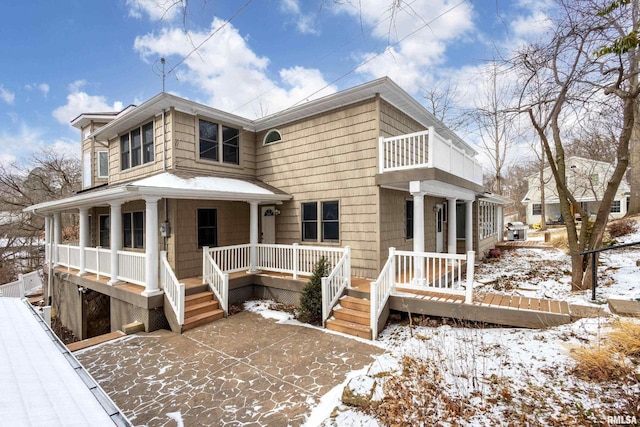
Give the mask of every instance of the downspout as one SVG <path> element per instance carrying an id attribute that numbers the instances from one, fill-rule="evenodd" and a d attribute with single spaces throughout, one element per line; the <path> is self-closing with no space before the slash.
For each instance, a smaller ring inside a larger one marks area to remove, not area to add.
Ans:
<path id="1" fill-rule="evenodd" d="M 167 159 L 166 152 L 166 132 L 165 113 L 165 109 L 163 109 L 162 112 L 162 128 L 163 148 L 163 171 L 166 171 L 167 168 L 166 163 Z"/>

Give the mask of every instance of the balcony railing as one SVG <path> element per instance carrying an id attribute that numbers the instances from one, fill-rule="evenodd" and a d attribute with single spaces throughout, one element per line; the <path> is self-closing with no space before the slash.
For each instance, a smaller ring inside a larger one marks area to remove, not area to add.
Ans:
<path id="1" fill-rule="evenodd" d="M 475 158 L 456 146 L 453 142 L 442 137 L 432 127 L 426 131 L 386 138 L 380 136 L 379 143 L 379 173 L 412 169 L 417 168 L 436 168 L 477 184 L 482 185 L 482 166 Z"/>

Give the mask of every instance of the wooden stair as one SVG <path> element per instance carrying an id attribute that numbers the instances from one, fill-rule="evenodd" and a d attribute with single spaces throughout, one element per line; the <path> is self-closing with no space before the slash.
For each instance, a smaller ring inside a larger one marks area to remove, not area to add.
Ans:
<path id="1" fill-rule="evenodd" d="M 213 292 L 209 291 L 205 291 L 185 296 L 185 314 L 184 323 L 182 326 L 182 332 L 211 322 L 220 319 L 224 317 L 224 311 L 220 309 L 219 302 L 215 300 Z"/>
<path id="2" fill-rule="evenodd" d="M 370 317 L 370 301 L 366 299 L 358 298 L 350 296 L 343 296 L 339 302 L 339 306 L 333 309 L 331 318 L 325 323 L 328 329 L 367 339 L 371 339 Z"/>

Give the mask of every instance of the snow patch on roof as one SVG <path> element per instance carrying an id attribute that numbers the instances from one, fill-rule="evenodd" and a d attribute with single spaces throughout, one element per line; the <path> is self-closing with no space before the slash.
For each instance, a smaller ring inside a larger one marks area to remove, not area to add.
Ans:
<path id="1" fill-rule="evenodd" d="M 130 186 L 141 187 L 152 187 L 167 188 L 179 190 L 194 190 L 220 192 L 248 194 L 257 194 L 274 195 L 275 193 L 250 182 L 238 179 L 217 177 L 204 177 L 182 178 L 169 173 L 164 173 L 139 180 L 131 183 Z"/>

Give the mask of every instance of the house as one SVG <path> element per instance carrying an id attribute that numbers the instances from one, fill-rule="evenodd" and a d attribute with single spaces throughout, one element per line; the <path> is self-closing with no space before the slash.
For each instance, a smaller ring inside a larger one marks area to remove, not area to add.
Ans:
<path id="1" fill-rule="evenodd" d="M 567 186 L 584 210 L 591 216 L 595 216 L 609 180 L 615 168 L 614 164 L 573 156 L 566 159 L 566 166 Z M 522 202 L 526 205 L 526 223 L 532 225 L 541 223 L 542 204 L 540 174 L 536 173 L 528 176 L 528 190 Z M 563 222 L 556 185 L 550 167 L 546 167 L 543 172 L 544 186 L 544 201 L 547 223 L 559 223 Z M 628 184 L 624 179 L 620 184 L 610 210 L 610 219 L 622 218 L 627 211 L 630 189 Z"/>
<path id="2" fill-rule="evenodd" d="M 62 319 L 79 336 L 90 337 L 91 312 L 101 312 L 107 332 L 133 322 L 142 322 L 147 330 L 170 326 L 179 331 L 205 320 L 184 311 L 206 311 L 205 305 L 217 303 L 225 315 L 229 304 L 254 295 L 264 295 L 296 304 L 302 288 L 298 277 L 308 275 L 319 256 L 329 258 L 333 273 L 327 278 L 326 319 L 353 277 L 375 280 L 390 262 L 389 251 L 442 254 L 440 273 L 462 266 L 470 253 L 484 254 L 502 237 L 502 198 L 483 192 L 481 164 L 475 159 L 476 151 L 388 78 L 382 78 L 254 121 L 166 93 L 117 113 L 85 113 L 71 120 L 82 136 L 83 189 L 73 196 L 32 206 L 26 211 L 45 217 L 48 264 L 58 266 L 48 287 Z M 78 246 L 61 241 L 60 218 L 63 213 L 79 214 L 80 238 Z M 413 284 L 428 284 L 433 273 L 425 258 L 414 258 L 405 269 Z M 208 285 L 214 299 L 194 302 L 187 295 L 195 283 Z M 259 270 L 288 273 L 292 280 L 256 275 Z M 378 291 L 389 295 L 391 286 Z M 380 298 L 378 312 L 386 302 Z"/>

